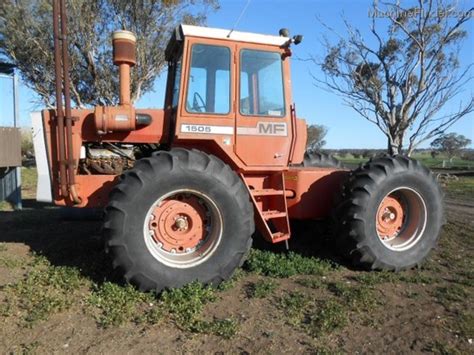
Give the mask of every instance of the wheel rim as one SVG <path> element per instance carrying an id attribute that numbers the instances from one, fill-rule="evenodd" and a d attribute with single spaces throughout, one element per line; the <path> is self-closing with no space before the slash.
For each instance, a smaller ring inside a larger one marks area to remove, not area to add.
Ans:
<path id="1" fill-rule="evenodd" d="M 214 252 L 221 240 L 223 223 L 221 213 L 211 198 L 200 192 L 188 189 L 181 189 L 169 193 L 160 198 L 150 207 L 144 222 L 144 236 L 147 247 L 153 256 L 159 261 L 168 266 L 178 268 L 186 268 L 195 266 L 207 260 Z"/>
<path id="2" fill-rule="evenodd" d="M 426 226 L 427 216 L 426 204 L 420 194 L 411 188 L 406 187 L 402 187 L 391 191 L 382 199 L 377 210 L 376 223 L 376 228 L 378 236 L 385 247 L 395 251 L 403 251 L 411 248 L 419 241 L 424 232 Z"/>

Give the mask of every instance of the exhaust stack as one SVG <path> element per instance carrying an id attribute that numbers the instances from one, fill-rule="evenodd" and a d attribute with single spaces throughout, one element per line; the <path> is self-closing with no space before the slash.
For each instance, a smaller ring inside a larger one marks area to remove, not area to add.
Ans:
<path id="1" fill-rule="evenodd" d="M 119 81 L 120 85 L 119 98 L 119 106 L 97 106 L 95 110 L 95 122 L 97 133 L 101 135 L 116 132 L 128 132 L 136 130 L 138 126 L 148 126 L 151 122 L 151 116 L 144 114 L 137 114 L 131 102 L 131 67 L 136 66 L 136 36 L 130 31 L 121 30 L 114 32 L 112 36 L 113 52 L 113 63 L 119 67 Z"/>

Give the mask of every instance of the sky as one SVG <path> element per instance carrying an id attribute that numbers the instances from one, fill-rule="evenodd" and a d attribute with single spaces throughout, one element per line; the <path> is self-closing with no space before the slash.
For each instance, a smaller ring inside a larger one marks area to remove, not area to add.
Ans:
<path id="1" fill-rule="evenodd" d="M 306 59 L 312 56 L 321 57 L 324 52 L 321 42 L 321 37 L 329 32 L 317 21 L 318 17 L 336 29 L 343 31 L 342 16 L 346 18 L 350 23 L 361 30 L 362 35 L 367 35 L 371 19 L 368 14 L 372 1 L 362 0 L 251 0 L 235 30 L 278 35 L 278 30 L 284 27 L 290 29 L 291 35 L 300 34 L 304 35 L 304 40 L 299 46 L 293 46 L 292 69 L 293 99 L 296 104 L 297 117 L 306 119 L 308 124 L 322 124 L 328 128 L 326 148 L 334 149 L 351 148 L 386 148 L 386 138 L 376 126 L 361 117 L 349 107 L 345 106 L 340 97 L 315 86 L 313 75 L 317 76 L 321 74 L 317 67 Z M 208 14 L 207 26 L 232 29 L 248 0 L 220 0 L 220 10 Z M 34 92 L 21 83 L 20 88 L 20 125 L 29 126 L 29 112 L 42 108 Z M 138 108 L 159 108 L 163 107 L 166 71 L 155 82 L 153 91 L 145 94 L 137 103 Z M 0 78 L 0 125 L 5 124 L 5 117 L 11 117 L 9 108 L 12 96 L 9 80 Z M 467 27 L 470 37 L 464 42 L 460 57 L 461 65 L 467 65 L 474 62 L 474 20 L 470 20 Z M 449 131 L 463 134 L 472 140 L 471 148 L 474 148 L 474 114 L 470 114 L 455 124 Z M 472 0 L 459 0 L 459 9 L 465 9 L 472 4 Z M 473 91 L 474 82 L 471 82 L 471 87 L 467 87 L 461 97 L 467 98 Z M 455 110 L 459 102 L 455 100 L 447 104 L 446 110 Z M 421 146 L 426 148 L 429 142 Z M 401 2 L 405 5 L 409 0 Z"/>

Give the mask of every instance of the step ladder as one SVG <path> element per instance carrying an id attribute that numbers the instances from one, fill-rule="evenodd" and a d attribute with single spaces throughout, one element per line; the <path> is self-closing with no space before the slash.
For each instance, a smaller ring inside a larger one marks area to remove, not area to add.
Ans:
<path id="1" fill-rule="evenodd" d="M 244 174 L 242 177 L 246 184 L 250 194 L 254 207 L 257 226 L 265 239 L 272 243 L 276 243 L 290 239 L 290 229 L 287 206 L 286 195 L 283 172 L 277 172 L 271 174 L 264 179 L 264 188 L 256 189 L 250 187 L 245 179 Z"/>

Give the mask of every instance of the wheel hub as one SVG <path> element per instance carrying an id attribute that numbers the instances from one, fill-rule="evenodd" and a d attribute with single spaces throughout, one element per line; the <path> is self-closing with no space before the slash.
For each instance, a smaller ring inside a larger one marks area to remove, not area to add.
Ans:
<path id="1" fill-rule="evenodd" d="M 206 239 L 208 228 L 208 212 L 200 200 L 196 196 L 190 195 L 180 195 L 175 197 L 166 199 L 162 201 L 153 210 L 149 223 L 149 232 L 160 248 L 165 251 L 174 254 L 180 254 L 194 252 Z"/>
<path id="2" fill-rule="evenodd" d="M 184 231 L 188 229 L 188 225 L 187 218 L 186 216 L 179 216 L 181 217 L 177 217 L 175 223 L 175 227 L 180 231 Z"/>
<path id="3" fill-rule="evenodd" d="M 400 231 L 403 225 L 405 215 L 403 206 L 399 199 L 394 195 L 392 194 L 385 197 L 381 203 L 378 210 L 377 217 L 377 230 L 379 235 L 382 240 L 386 240 L 391 239 L 396 237 Z"/>

